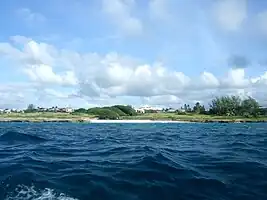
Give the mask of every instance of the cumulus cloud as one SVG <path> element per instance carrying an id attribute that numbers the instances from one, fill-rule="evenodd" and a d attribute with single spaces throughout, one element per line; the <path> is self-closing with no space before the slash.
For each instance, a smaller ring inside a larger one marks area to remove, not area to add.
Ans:
<path id="1" fill-rule="evenodd" d="M 250 65 L 250 61 L 244 56 L 238 55 L 233 55 L 229 57 L 228 60 L 228 65 L 229 63 L 230 67 L 239 68 L 245 68 L 249 66 Z"/>
<path id="2" fill-rule="evenodd" d="M 141 20 L 134 16 L 132 12 L 133 9 L 135 4 L 135 0 L 102 0 L 102 9 L 109 19 L 111 19 L 113 23 L 117 26 L 119 30 L 125 34 L 130 35 L 138 35 L 143 32 L 142 31 L 143 27 Z"/>
<path id="3" fill-rule="evenodd" d="M 153 105 L 157 105 L 163 107 L 175 107 L 175 108 L 179 107 L 179 106 L 184 104 L 184 101 L 180 98 L 174 95 L 160 95 L 158 96 L 148 97 L 144 97 L 144 104 Z"/>
<path id="4" fill-rule="evenodd" d="M 238 69 L 231 69 L 229 70 L 227 78 L 222 81 L 222 85 L 226 86 L 224 87 L 239 89 L 246 88 L 251 84 L 251 80 L 247 79 L 245 76 L 245 70 L 241 68 L 236 68 Z"/>
<path id="5" fill-rule="evenodd" d="M 28 8 L 21 8 L 16 11 L 17 15 L 31 25 L 34 24 L 38 23 L 42 23 L 46 21 L 46 20 L 45 16 L 39 13 L 35 12 L 34 12 Z"/>
<path id="6" fill-rule="evenodd" d="M 6 83 L 7 84 L 0 84 L 0 108 L 11 108 L 9 109 L 18 108 L 23 108 L 25 107 L 25 103 L 30 102 L 29 100 L 31 99 L 34 100 L 34 93 L 35 89 L 33 89 L 33 85 L 31 85 L 27 83 L 14 83 L 10 84 Z"/>
<path id="7" fill-rule="evenodd" d="M 128 57 L 115 53 L 111 53 L 104 55 L 93 53 L 81 53 L 58 49 L 54 46 L 44 43 L 39 43 L 33 40 L 22 40 L 26 41 L 22 48 L 10 43 L 0 43 L 0 56 L 4 56 L 14 60 L 22 70 L 30 79 L 34 85 L 34 91 L 41 93 L 40 99 L 45 99 L 44 95 L 60 99 L 64 98 L 69 99 L 77 99 L 96 104 L 102 102 L 122 102 L 118 100 L 126 97 L 137 98 L 151 104 L 160 105 L 175 105 L 176 107 L 183 102 L 189 102 L 201 101 L 206 102 L 218 95 L 229 94 L 240 94 L 241 90 L 243 95 L 250 94 L 256 96 L 263 93 L 267 83 L 267 72 L 257 77 L 250 78 L 246 76 L 246 72 L 244 68 L 236 68 L 230 69 L 226 75 L 221 77 L 217 77 L 210 72 L 206 71 L 202 72 L 198 77 L 190 77 L 182 72 L 169 68 L 161 63 L 144 63 Z M 62 87 L 72 89 L 65 94 L 58 93 L 51 89 L 55 87 Z"/>
<path id="8" fill-rule="evenodd" d="M 154 19 L 159 20 L 157 19 L 164 20 L 168 20 L 172 17 L 171 16 L 169 9 L 169 0 L 150 0 L 149 3 L 149 14 L 152 19 Z"/>
<path id="9" fill-rule="evenodd" d="M 246 0 L 222 0 L 214 2 L 214 8 L 213 6 L 214 16 L 216 21 L 221 28 L 228 31 L 236 31 L 240 29 L 244 21 L 247 17 L 247 4 Z"/>
<path id="10" fill-rule="evenodd" d="M 24 71 L 29 77 L 32 81 L 38 82 L 42 84 L 48 83 L 52 84 L 67 85 L 73 86 L 71 85 L 76 85 L 78 81 L 77 80 L 73 72 L 71 71 L 67 71 L 61 74 L 62 75 L 56 74 L 55 74 L 51 66 L 41 64 L 39 65 L 31 65 L 28 67 L 24 69 Z"/>

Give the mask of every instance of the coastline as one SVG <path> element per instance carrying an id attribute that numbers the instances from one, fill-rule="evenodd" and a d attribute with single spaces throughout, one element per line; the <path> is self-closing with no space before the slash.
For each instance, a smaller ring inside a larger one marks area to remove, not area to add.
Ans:
<path id="1" fill-rule="evenodd" d="M 185 119 L 177 119 L 173 120 L 163 119 L 129 119 L 107 120 L 103 120 L 95 118 L 88 118 L 84 117 L 80 118 L 22 118 L 4 117 L 0 117 L 0 122 L 34 122 L 38 123 L 53 122 L 64 123 L 62 122 L 71 123 L 262 123 L 267 122 L 267 120 L 265 119 L 260 119 L 255 118 L 251 119 L 201 119 L 195 119 L 191 118 Z"/>

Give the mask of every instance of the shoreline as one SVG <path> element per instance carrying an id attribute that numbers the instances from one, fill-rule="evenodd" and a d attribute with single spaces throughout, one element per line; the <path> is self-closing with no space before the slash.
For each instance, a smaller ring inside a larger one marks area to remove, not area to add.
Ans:
<path id="1" fill-rule="evenodd" d="M 40 123 L 57 122 L 62 123 L 60 122 L 73 123 L 266 123 L 267 121 L 267 120 L 263 119 L 178 119 L 174 120 L 158 119 L 157 120 L 151 119 L 128 119 L 108 120 L 103 120 L 95 118 L 34 118 L 36 119 L 30 118 L 7 118 L 3 117 L 5 118 L 0 118 L 0 122 L 25 122 Z"/>

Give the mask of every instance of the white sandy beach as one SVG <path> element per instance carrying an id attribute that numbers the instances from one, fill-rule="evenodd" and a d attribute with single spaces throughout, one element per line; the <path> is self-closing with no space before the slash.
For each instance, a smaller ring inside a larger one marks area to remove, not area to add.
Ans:
<path id="1" fill-rule="evenodd" d="M 190 123 L 192 122 L 180 121 L 174 121 L 158 120 L 104 120 L 94 119 L 90 119 L 89 122 L 92 123 Z"/>

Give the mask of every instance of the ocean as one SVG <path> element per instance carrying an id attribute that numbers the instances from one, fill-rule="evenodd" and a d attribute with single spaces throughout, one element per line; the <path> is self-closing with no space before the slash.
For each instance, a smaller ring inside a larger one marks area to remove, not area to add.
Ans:
<path id="1" fill-rule="evenodd" d="M 231 124 L 208 123 L 158 124 L 151 123 L 143 124 L 95 124 L 72 123 L 0 123 L 0 200 L 121 200 L 229 200 L 250 199 L 261 200 L 267 200 L 267 123 Z"/>

